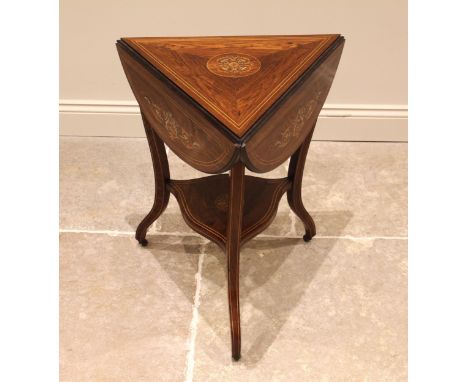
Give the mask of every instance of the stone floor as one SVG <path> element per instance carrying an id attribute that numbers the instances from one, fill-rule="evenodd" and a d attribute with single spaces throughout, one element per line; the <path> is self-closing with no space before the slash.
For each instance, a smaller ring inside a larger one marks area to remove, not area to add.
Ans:
<path id="1" fill-rule="evenodd" d="M 139 247 L 133 237 L 134 229 L 152 205 L 153 183 L 149 151 L 145 139 L 61 137 L 60 149 L 60 381 L 332 381 L 407 381 L 407 144 L 400 143 L 312 142 L 306 166 L 303 187 L 304 203 L 316 221 L 318 235 L 309 243 L 302 242 L 302 224 L 290 211 L 283 197 L 276 219 L 266 231 L 243 248 L 241 255 L 241 277 L 242 359 L 235 363 L 231 358 L 224 255 L 217 247 L 192 231 L 183 222 L 173 196 L 165 213 L 150 230 L 148 248 Z M 188 178 L 201 175 L 169 153 L 172 178 Z M 285 176 L 286 164 L 267 176 Z"/>

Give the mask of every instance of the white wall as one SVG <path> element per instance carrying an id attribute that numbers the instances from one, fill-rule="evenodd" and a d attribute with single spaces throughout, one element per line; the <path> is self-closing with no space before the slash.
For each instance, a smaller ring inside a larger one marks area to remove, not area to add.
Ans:
<path id="1" fill-rule="evenodd" d="M 310 34 L 341 33 L 347 40 L 335 80 L 318 124 L 314 139 L 359 140 L 407 140 L 407 5 L 405 0 L 339 0 L 317 1 L 293 0 L 285 1 L 249 0 L 234 1 L 182 0 L 161 1 L 135 0 L 60 0 L 60 109 L 61 135 L 97 135 L 144 136 L 135 101 L 123 73 L 115 48 L 115 40 L 124 36 L 244 35 L 249 34 Z"/>

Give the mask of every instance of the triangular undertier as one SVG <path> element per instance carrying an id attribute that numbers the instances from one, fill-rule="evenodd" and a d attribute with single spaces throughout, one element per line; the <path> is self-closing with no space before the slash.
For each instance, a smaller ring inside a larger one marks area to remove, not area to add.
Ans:
<path id="1" fill-rule="evenodd" d="M 229 205 L 229 174 L 217 175 L 188 180 L 171 180 L 168 186 L 178 201 L 184 218 L 187 223 L 192 229 L 214 241 L 224 248 L 227 240 L 227 220 Z M 244 202 L 240 242 L 244 243 L 264 230 L 272 221 L 275 217 L 279 202 L 282 196 L 290 187 L 291 183 L 288 178 L 274 179 L 263 178 L 245 175 Z"/>
<path id="2" fill-rule="evenodd" d="M 228 128 L 237 136 L 242 137 L 255 122 L 318 58 L 340 35 L 312 35 L 310 36 L 262 36 L 216 37 L 160 38 L 124 38 L 123 40 Z"/>

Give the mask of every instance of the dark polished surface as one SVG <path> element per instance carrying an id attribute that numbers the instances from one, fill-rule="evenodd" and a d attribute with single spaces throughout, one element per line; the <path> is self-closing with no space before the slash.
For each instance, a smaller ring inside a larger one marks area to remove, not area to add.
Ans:
<path id="1" fill-rule="evenodd" d="M 317 118 L 330 89 L 342 53 L 344 39 L 336 35 L 315 36 L 259 36 L 220 38 L 129 38 L 118 41 L 117 46 L 125 73 L 140 107 L 153 162 L 155 181 L 155 195 L 153 207 L 137 228 L 136 238 L 143 246 L 147 246 L 146 233 L 149 226 L 162 214 L 168 203 L 170 192 L 176 197 L 185 220 L 192 229 L 219 245 L 227 254 L 228 294 L 231 332 L 232 357 L 240 360 L 241 349 L 239 295 L 239 266 L 241 246 L 268 227 L 274 218 L 282 195 L 286 192 L 290 207 L 303 223 L 305 229 L 304 240 L 309 242 L 316 233 L 314 221 L 303 206 L 301 188 L 305 161 Z M 197 170 L 216 175 L 189 180 L 171 180 L 164 143 L 168 145 L 178 156 Z M 273 170 L 291 157 L 287 178 L 268 179 L 245 175 L 245 169 L 260 173 Z M 249 105 L 260 105 L 252 115 Z M 228 169 L 230 174 L 220 174 Z M 238 99 L 233 107 L 232 99 Z"/>

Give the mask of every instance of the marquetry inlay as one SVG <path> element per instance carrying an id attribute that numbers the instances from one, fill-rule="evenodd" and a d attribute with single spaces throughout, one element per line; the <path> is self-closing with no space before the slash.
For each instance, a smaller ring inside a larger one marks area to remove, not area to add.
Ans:
<path id="1" fill-rule="evenodd" d="M 128 45 L 134 53 L 144 59 L 191 98 L 200 106 L 213 116 L 237 137 L 243 137 L 267 110 L 275 104 L 279 99 L 305 72 L 320 57 L 337 41 L 338 35 L 301 35 L 299 36 L 244 36 L 202 37 L 176 37 L 124 38 L 123 44 Z"/>
<path id="2" fill-rule="evenodd" d="M 322 93 L 320 90 L 315 97 L 300 107 L 295 115 L 281 132 L 281 138 L 275 142 L 275 146 L 282 148 L 286 146 L 293 139 L 298 137 L 300 132 L 305 124 L 309 120 L 317 106 L 317 100 Z"/>
<path id="3" fill-rule="evenodd" d="M 224 212 L 228 210 L 229 204 L 228 195 L 224 193 L 220 195 L 215 199 L 215 205 L 217 209 Z"/>
<path id="4" fill-rule="evenodd" d="M 212 57 L 208 60 L 207 65 L 208 70 L 214 74 L 225 77 L 245 77 L 254 74 L 260 70 L 261 66 L 261 62 L 255 57 L 250 55 L 244 54 L 233 53 L 231 54 L 223 54 Z"/>
<path id="5" fill-rule="evenodd" d="M 160 106 L 153 102 L 151 98 L 147 96 L 143 97 L 152 108 L 154 116 L 161 125 L 167 130 L 169 137 L 172 141 L 178 141 L 182 144 L 188 149 L 194 149 L 199 147 L 199 144 L 195 141 L 193 136 L 185 129 L 178 125 L 172 113 L 160 107 Z"/>

